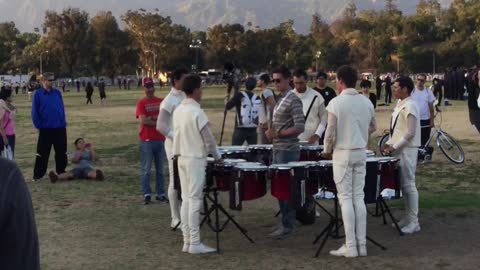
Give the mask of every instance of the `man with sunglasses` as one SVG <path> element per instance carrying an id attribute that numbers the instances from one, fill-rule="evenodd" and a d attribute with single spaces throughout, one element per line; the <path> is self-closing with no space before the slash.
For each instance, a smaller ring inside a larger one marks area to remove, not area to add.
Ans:
<path id="1" fill-rule="evenodd" d="M 63 100 L 61 92 L 53 87 L 54 77 L 54 73 L 43 73 L 43 86 L 35 91 L 33 97 L 31 115 L 35 128 L 39 130 L 39 134 L 37 146 L 37 150 L 33 177 L 34 181 L 41 180 L 46 174 L 51 147 L 53 145 L 55 152 L 56 174 L 63 174 L 67 165 L 67 149 L 66 118 Z"/>
<path id="2" fill-rule="evenodd" d="M 278 100 L 274 108 L 272 119 L 272 126 L 266 131 L 266 137 L 273 142 L 273 164 L 283 164 L 291 162 L 298 161 L 300 157 L 300 148 L 298 136 L 305 131 L 305 118 L 303 112 L 303 108 L 302 101 L 295 95 L 290 86 L 291 74 L 290 70 L 285 67 L 279 67 L 273 71 L 272 81 L 276 89 L 279 93 Z M 279 199 L 279 205 L 282 218 L 281 224 L 270 236 L 276 239 L 282 239 L 288 236 L 293 232 L 296 213 L 290 204 L 289 200 L 285 199 Z"/>
<path id="3" fill-rule="evenodd" d="M 424 74 L 417 74 L 417 82 L 414 90 L 411 95 L 412 100 L 415 102 L 419 110 L 420 121 L 421 131 L 421 146 L 425 147 L 427 142 L 429 139 L 432 127 L 434 127 L 434 107 L 433 105 L 436 99 L 432 91 L 425 87 L 426 75 Z"/>

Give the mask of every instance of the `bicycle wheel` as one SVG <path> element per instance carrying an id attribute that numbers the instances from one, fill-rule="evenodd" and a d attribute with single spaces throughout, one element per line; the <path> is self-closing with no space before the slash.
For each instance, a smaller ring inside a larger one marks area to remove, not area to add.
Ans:
<path id="1" fill-rule="evenodd" d="M 385 154 L 381 151 L 383 147 L 389 139 L 389 134 L 387 133 L 385 134 L 381 137 L 381 138 L 378 143 L 378 147 L 379 151 L 382 156 L 385 156 Z"/>
<path id="2" fill-rule="evenodd" d="M 436 139 L 437 143 L 437 144 L 440 149 L 449 160 L 457 164 L 461 164 L 463 163 L 465 159 L 464 152 L 460 145 L 448 134 L 446 132 L 440 131 L 439 131 Z"/>

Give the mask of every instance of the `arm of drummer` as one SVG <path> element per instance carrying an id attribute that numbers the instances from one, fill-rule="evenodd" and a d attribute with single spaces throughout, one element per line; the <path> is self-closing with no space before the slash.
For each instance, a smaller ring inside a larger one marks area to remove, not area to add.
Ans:
<path id="1" fill-rule="evenodd" d="M 267 111 L 269 122 L 268 120 L 267 126 L 268 124 L 267 128 L 271 128 L 272 126 L 272 121 L 274 109 L 276 105 L 276 102 L 274 97 L 272 96 L 270 96 L 266 99 L 267 103 L 268 113 Z"/>
<path id="2" fill-rule="evenodd" d="M 325 105 L 326 104 L 322 103 L 319 108 L 320 123 L 315 133 L 319 138 L 321 138 L 326 129 L 328 118 L 328 113 L 326 110 Z"/>
<path id="3" fill-rule="evenodd" d="M 336 115 L 330 112 L 328 112 L 328 120 L 324 141 L 324 152 L 328 154 L 334 153 L 333 152 L 333 148 L 335 144 L 336 138 L 337 123 L 337 119 Z"/>
<path id="4" fill-rule="evenodd" d="M 208 153 L 212 155 L 215 160 L 220 160 L 221 156 L 217 146 L 215 138 L 209 126 L 209 123 L 202 128 L 200 132 L 205 145 Z"/>
<path id="5" fill-rule="evenodd" d="M 415 116 L 411 114 L 410 113 L 407 117 L 407 130 L 400 140 L 400 141 L 396 143 L 393 145 L 394 151 L 398 151 L 403 149 L 414 137 L 416 133 L 416 126 L 417 120 Z"/>
<path id="6" fill-rule="evenodd" d="M 157 131 L 158 131 L 165 136 L 171 139 L 173 139 L 173 131 L 171 127 L 170 126 L 170 122 L 172 115 L 171 113 L 164 109 L 161 109 L 157 121 L 156 127 Z"/>

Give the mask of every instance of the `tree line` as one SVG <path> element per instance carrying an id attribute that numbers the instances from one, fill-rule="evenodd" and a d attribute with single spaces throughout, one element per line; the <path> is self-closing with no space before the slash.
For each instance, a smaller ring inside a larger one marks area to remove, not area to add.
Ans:
<path id="1" fill-rule="evenodd" d="M 199 69 L 223 67 L 225 62 L 232 62 L 238 67 L 248 72 L 267 70 L 281 64 L 292 67 L 331 70 L 347 63 L 360 69 L 378 72 L 442 72 L 452 67 L 470 67 L 478 63 L 480 56 L 480 0 L 454 0 L 449 8 L 443 10 L 437 0 L 420 0 L 415 14 L 406 16 L 396 7 L 395 0 L 386 0 L 385 10 L 358 10 L 352 0 L 340 18 L 328 24 L 319 14 L 313 14 L 309 34 L 300 34 L 294 31 L 294 20 L 288 20 L 273 28 L 263 29 L 251 24 L 222 24 L 213 26 L 204 31 L 193 32 L 185 26 L 173 23 L 170 17 L 160 15 L 159 10 L 149 11 L 143 9 L 126 11 L 120 18 L 125 26 L 122 30 L 117 20 L 110 11 L 100 11 L 92 17 L 85 11 L 75 8 L 68 8 L 60 12 L 47 11 L 41 28 L 31 33 L 21 33 L 12 22 L 0 23 L 0 74 L 20 74 L 39 70 L 39 58 L 43 59 L 43 70 L 51 71 L 62 77 L 91 76 L 114 76 L 122 74 L 133 74 L 143 71 L 168 71 L 180 66 L 191 68 L 195 64 Z"/>

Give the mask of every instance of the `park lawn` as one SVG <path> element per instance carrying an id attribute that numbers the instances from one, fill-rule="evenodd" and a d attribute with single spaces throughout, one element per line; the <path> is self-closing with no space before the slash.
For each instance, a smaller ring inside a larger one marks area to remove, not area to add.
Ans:
<path id="1" fill-rule="evenodd" d="M 48 180 L 37 183 L 31 182 L 34 162 L 37 133 L 32 126 L 30 115 L 30 105 L 25 96 L 20 95 L 15 98 L 19 113 L 16 125 L 17 139 L 17 161 L 27 180 L 33 201 L 41 246 L 41 269 L 183 269 L 191 265 L 198 269 L 232 268 L 237 269 L 306 269 L 328 265 L 322 261 L 304 261 L 306 251 L 309 258 L 314 249 L 310 246 L 300 248 L 293 253 L 301 259 L 288 259 L 289 247 L 280 245 L 269 240 L 261 240 L 276 221 L 270 217 L 277 209 L 276 203 L 269 194 L 263 198 L 248 203 L 244 211 L 235 213 L 241 223 L 247 226 L 256 239 L 260 238 L 259 249 L 251 245 L 231 227 L 223 237 L 229 256 L 212 257 L 208 256 L 188 256 L 180 253 L 182 233 L 169 231 L 170 217 L 168 205 L 155 203 L 148 206 L 143 206 L 139 183 L 138 121 L 135 117 L 135 104 L 144 94 L 140 89 L 127 90 L 107 89 L 107 106 L 99 106 L 98 92 L 94 93 L 94 105 L 85 105 L 84 93 L 69 92 L 64 94 L 68 123 L 68 150 L 73 151 L 73 141 L 78 137 L 83 137 L 92 142 L 100 157 L 98 165 L 105 172 L 106 182 L 77 181 L 52 185 Z M 455 101 L 454 105 L 444 110 L 442 127 L 461 142 L 466 154 L 466 164 L 456 165 L 449 162 L 436 147 L 432 163 L 418 166 L 417 181 L 420 194 L 422 211 L 439 211 L 453 209 L 480 209 L 480 201 L 476 198 L 480 195 L 479 172 L 480 148 L 477 135 L 468 122 L 468 114 L 465 101 Z M 204 90 L 203 106 L 209 117 L 215 136 L 219 139 L 223 116 L 224 87 L 209 87 Z M 392 106 L 378 108 L 377 113 L 378 130 L 373 137 L 375 141 L 388 126 Z M 233 127 L 234 111 L 228 113 L 223 144 L 229 144 Z M 158 96 L 165 97 L 169 89 L 164 88 L 156 92 Z M 214 239 L 213 233 L 204 229 L 202 233 L 208 239 Z M 50 156 L 49 170 L 54 169 L 53 150 Z M 272 260 L 270 246 L 275 246 L 276 258 Z M 394 208 L 400 207 L 402 202 L 394 202 Z M 303 244 L 292 239 L 294 246 Z M 226 201 L 226 196 L 222 195 L 222 201 Z M 369 265 L 365 260 L 361 265 Z"/>

